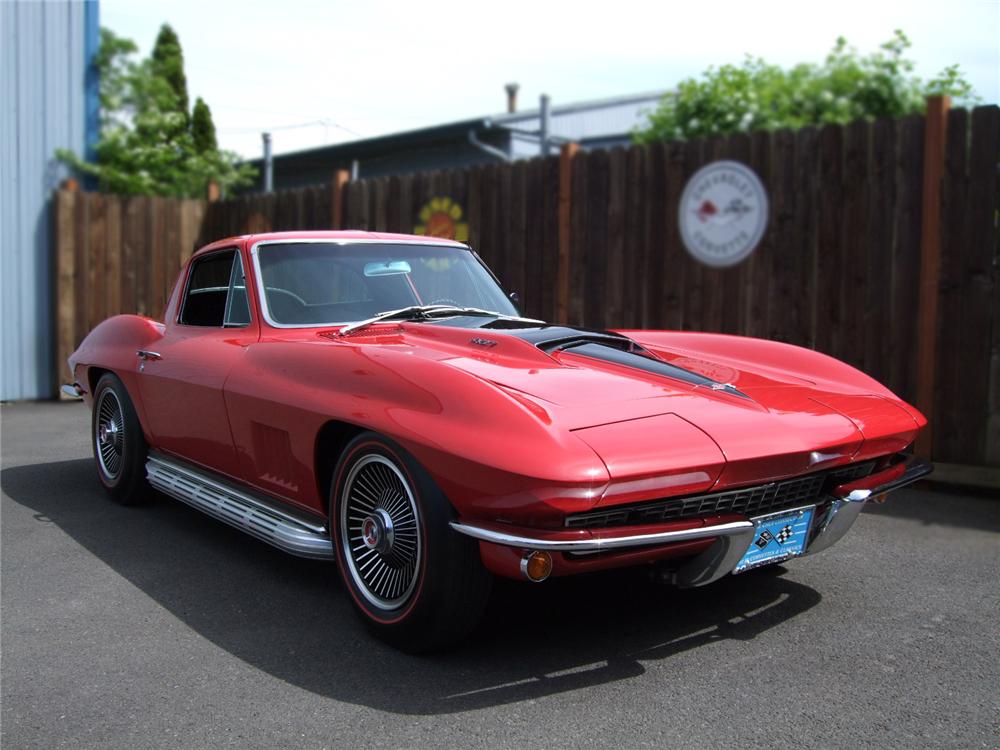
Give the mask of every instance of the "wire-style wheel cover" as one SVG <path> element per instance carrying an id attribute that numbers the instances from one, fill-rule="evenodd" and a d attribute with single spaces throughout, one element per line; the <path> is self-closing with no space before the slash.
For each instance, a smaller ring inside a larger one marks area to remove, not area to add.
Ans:
<path id="1" fill-rule="evenodd" d="M 369 453 L 355 462 L 347 475 L 341 494 L 339 534 L 345 562 L 353 581 L 363 596 L 374 605 L 385 610 L 398 609 L 406 603 L 417 583 L 421 556 L 421 534 L 419 513 L 413 492 L 403 474 L 393 461 L 381 454 Z"/>
<path id="2" fill-rule="evenodd" d="M 100 394 L 96 408 L 95 437 L 96 452 L 100 468 L 107 480 L 114 481 L 121 475 L 124 463 L 125 441 L 125 427 L 123 411 L 118 396 L 112 388 L 105 388 Z"/>

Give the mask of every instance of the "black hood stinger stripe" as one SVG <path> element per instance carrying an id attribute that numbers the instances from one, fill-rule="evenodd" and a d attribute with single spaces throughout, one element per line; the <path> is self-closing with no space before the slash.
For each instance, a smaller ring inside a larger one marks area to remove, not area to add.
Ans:
<path id="1" fill-rule="evenodd" d="M 636 369 L 744 398 L 751 398 L 728 383 L 722 383 L 672 364 L 657 357 L 636 342 L 623 335 L 611 332 L 555 326 L 546 326 L 539 328 L 507 329 L 505 333 L 527 341 L 546 353 L 558 351 L 570 351 L 575 354 Z"/>

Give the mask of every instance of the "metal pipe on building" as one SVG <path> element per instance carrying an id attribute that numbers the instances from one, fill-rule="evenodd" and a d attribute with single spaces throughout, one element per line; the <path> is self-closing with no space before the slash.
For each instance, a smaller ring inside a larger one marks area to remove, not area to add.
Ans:
<path id="1" fill-rule="evenodd" d="M 262 133 L 264 170 L 263 179 L 263 189 L 265 193 L 269 193 L 273 191 L 273 163 L 271 134 L 267 132 Z"/>
<path id="2" fill-rule="evenodd" d="M 469 143 L 478 149 L 505 162 L 511 161 L 511 156 L 505 151 L 483 142 L 479 140 L 474 129 L 469 131 L 467 135 Z"/>
<path id="3" fill-rule="evenodd" d="M 515 82 L 512 82 L 505 85 L 505 89 L 507 94 L 507 113 L 515 113 L 517 108 L 517 95 L 519 88 L 519 84 Z"/>
<path id="4" fill-rule="evenodd" d="M 549 141 L 551 129 L 550 97 L 546 94 L 540 95 L 540 144 L 541 154 L 544 158 L 550 155 L 550 145 Z"/>

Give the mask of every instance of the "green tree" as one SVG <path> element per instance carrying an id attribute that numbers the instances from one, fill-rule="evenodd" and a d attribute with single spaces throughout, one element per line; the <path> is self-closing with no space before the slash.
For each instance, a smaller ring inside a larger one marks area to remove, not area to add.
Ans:
<path id="1" fill-rule="evenodd" d="M 191 130 L 195 146 L 199 153 L 203 153 L 217 149 L 217 143 L 216 132 L 210 109 L 203 99 L 197 97 L 192 114 Z"/>
<path id="2" fill-rule="evenodd" d="M 163 24 L 159 32 L 151 54 L 154 72 L 166 79 L 177 97 L 179 107 L 186 112 L 188 104 L 187 84 L 184 69 L 183 55 L 179 40 L 172 27 L 167 24 Z"/>
<path id="3" fill-rule="evenodd" d="M 978 99 L 956 65 L 945 68 L 935 79 L 925 83 L 913 74 L 913 63 L 904 56 L 911 44 L 903 32 L 897 30 L 892 39 L 882 45 L 877 52 L 863 56 L 840 37 L 822 65 L 804 63 L 787 70 L 750 56 L 742 64 L 709 68 L 700 79 L 686 79 L 664 97 L 656 110 L 649 115 L 648 125 L 634 133 L 634 140 L 645 143 L 663 140 L 679 140 L 761 129 L 792 128 L 831 123 L 845 123 L 858 118 L 894 117 L 924 112 L 927 95 L 948 94 L 961 103 L 974 103 Z"/>
<path id="4" fill-rule="evenodd" d="M 167 40 L 161 46 L 161 59 L 135 60 L 136 46 L 132 41 L 118 37 L 108 29 L 101 29 L 101 42 L 96 59 L 100 75 L 101 129 L 94 162 L 86 162 L 71 151 L 59 150 L 56 156 L 81 172 L 95 177 L 101 191 L 123 194 L 141 194 L 180 197 L 199 197 L 204 195 L 209 182 L 215 181 L 224 192 L 251 183 L 256 171 L 233 153 L 218 149 L 214 139 L 214 126 L 208 113 L 209 130 L 202 123 L 197 142 L 186 106 L 187 95 L 179 44 L 170 44 L 166 25 L 159 35 Z"/>
<path id="5" fill-rule="evenodd" d="M 155 75 L 166 80 L 174 94 L 177 111 L 183 115 L 185 128 L 189 125 L 188 114 L 189 100 L 184 65 L 183 55 L 179 40 L 174 30 L 167 24 L 163 24 L 156 38 L 151 55 L 151 71 Z"/>

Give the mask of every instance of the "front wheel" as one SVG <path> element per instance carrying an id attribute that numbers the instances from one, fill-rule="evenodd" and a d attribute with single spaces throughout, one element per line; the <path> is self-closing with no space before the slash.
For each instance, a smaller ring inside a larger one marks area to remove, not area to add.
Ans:
<path id="1" fill-rule="evenodd" d="M 481 563 L 477 543 L 454 532 L 448 525 L 454 514 L 444 495 L 420 464 L 396 443 L 369 431 L 358 436 L 348 444 L 335 472 L 330 501 L 330 526 L 339 569 L 355 608 L 375 635 L 401 649 L 413 653 L 439 649 L 463 637 L 477 624 L 489 596 L 491 577 Z"/>
<path id="2" fill-rule="evenodd" d="M 146 481 L 145 466 L 148 449 L 137 414 L 126 389 L 120 379 L 112 373 L 106 373 L 100 378 L 94 391 L 92 419 L 92 443 L 98 477 L 113 500 L 126 505 L 135 504 L 146 499 L 151 489 Z"/>

